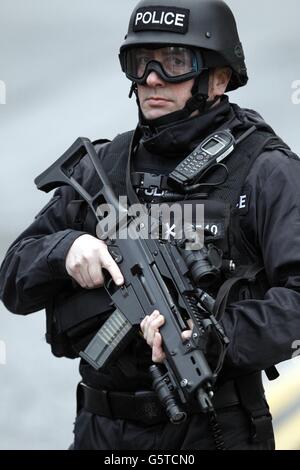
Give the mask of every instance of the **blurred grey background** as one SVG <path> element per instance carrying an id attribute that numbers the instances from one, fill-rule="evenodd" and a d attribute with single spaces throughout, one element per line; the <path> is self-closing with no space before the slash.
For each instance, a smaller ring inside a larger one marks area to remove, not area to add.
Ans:
<path id="1" fill-rule="evenodd" d="M 112 0 L 108 2 L 96 0 L 0 0 L 0 103 L 3 102 L 3 82 L 6 87 L 6 104 L 0 104 L 0 156 L 1 161 L 0 208 L 0 260 L 8 247 L 50 197 L 35 190 L 33 179 L 68 148 L 79 135 L 91 138 L 113 138 L 116 134 L 134 127 L 137 117 L 135 102 L 127 98 L 130 84 L 122 74 L 118 63 L 118 49 L 125 35 L 131 10 L 137 2 L 133 0 Z M 0 308 L 0 449 L 66 449 L 72 440 L 72 429 L 75 413 L 75 388 L 78 381 L 78 361 L 54 358 L 44 340 L 45 321 L 43 311 L 25 318 L 10 315 L 1 303 Z M 279 134 L 300 155 L 299 129 L 300 105 L 292 103 L 292 84 L 300 78 L 299 48 L 300 42 L 300 5 L 298 0 L 253 0 L 249 2 L 230 0 L 229 4 L 235 13 L 246 55 L 250 79 L 249 86 L 231 94 L 231 100 L 260 112 Z M 293 413 L 287 394 L 287 387 L 266 384 L 268 392 L 281 402 L 278 413 L 278 428 L 282 421 L 287 425 L 287 417 L 300 412 L 299 396 L 295 394 Z M 282 375 L 281 384 L 295 385 L 299 363 L 295 360 L 289 364 L 281 366 Z M 6 349 L 6 365 L 2 364 L 4 345 Z M 299 431 L 300 416 L 293 428 Z M 297 445 L 288 441 L 287 446 Z"/>

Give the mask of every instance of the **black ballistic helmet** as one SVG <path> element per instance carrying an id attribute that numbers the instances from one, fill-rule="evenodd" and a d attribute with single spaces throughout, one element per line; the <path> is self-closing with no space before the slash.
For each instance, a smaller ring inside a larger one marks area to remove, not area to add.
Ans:
<path id="1" fill-rule="evenodd" d="M 248 79 L 243 48 L 240 41 L 234 16 L 227 4 L 221 0 L 141 0 L 137 5 L 132 14 L 130 20 L 128 32 L 120 49 L 120 62 L 124 71 L 124 55 L 127 49 L 133 46 L 146 45 L 179 45 L 200 48 L 204 59 L 205 68 L 226 67 L 231 67 L 233 74 L 226 91 L 231 91 L 245 85 Z"/>

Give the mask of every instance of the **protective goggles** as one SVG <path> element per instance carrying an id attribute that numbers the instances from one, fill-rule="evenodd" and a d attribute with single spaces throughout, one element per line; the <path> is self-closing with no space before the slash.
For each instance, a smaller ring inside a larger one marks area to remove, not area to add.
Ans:
<path id="1" fill-rule="evenodd" d="M 200 75 L 205 68 L 202 56 L 199 50 L 194 50 L 188 47 L 172 46 L 153 48 L 139 46 L 126 49 L 120 54 L 120 60 L 123 71 L 130 80 L 139 84 L 145 84 L 148 76 L 154 70 L 164 81 L 177 83 L 185 81 Z"/>

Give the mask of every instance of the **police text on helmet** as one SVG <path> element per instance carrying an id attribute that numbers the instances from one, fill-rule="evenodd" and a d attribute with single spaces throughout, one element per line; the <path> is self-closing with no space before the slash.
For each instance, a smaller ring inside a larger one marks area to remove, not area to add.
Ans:
<path id="1" fill-rule="evenodd" d="M 189 10 L 181 8 L 171 7 L 152 7 L 150 6 L 146 8 L 141 8 L 137 10 L 134 21 L 134 31 L 153 30 L 161 30 L 172 31 L 182 33 L 186 33 L 188 29 L 189 14 Z"/>

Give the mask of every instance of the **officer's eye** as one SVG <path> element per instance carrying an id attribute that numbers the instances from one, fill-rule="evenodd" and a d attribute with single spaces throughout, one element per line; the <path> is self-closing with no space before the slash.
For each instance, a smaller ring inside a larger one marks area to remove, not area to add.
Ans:
<path id="1" fill-rule="evenodd" d="M 185 64 L 186 66 L 185 60 L 180 57 L 172 56 L 171 56 L 166 59 L 166 63 L 174 67 L 178 68 L 185 67 Z"/>
<path id="2" fill-rule="evenodd" d="M 137 58 L 137 66 L 139 67 L 143 67 L 147 65 L 147 64 L 151 59 L 151 57 L 149 56 L 142 56 Z"/>
<path id="3" fill-rule="evenodd" d="M 180 66 L 185 66 L 185 61 L 179 58 L 174 58 L 173 63 L 175 64 L 173 65 Z"/>

